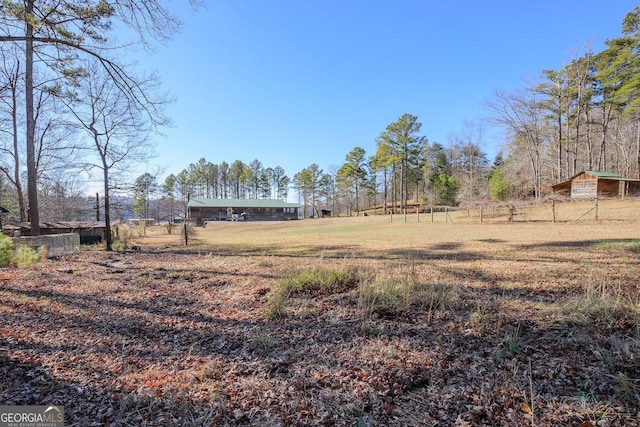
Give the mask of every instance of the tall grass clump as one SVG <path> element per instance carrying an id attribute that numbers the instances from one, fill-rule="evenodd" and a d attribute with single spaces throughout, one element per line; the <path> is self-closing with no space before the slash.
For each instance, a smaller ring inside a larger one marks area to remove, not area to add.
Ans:
<path id="1" fill-rule="evenodd" d="M 114 237 L 114 240 L 112 245 L 112 249 L 116 251 L 124 251 L 129 249 L 131 240 L 135 238 L 141 237 L 145 231 L 144 231 L 142 227 L 131 227 L 118 221 L 116 221 L 113 226 L 112 233 Z"/>
<path id="2" fill-rule="evenodd" d="M 278 282 L 278 288 L 287 293 L 292 294 L 321 295 L 328 295 L 336 293 L 340 293 L 357 287 L 359 280 L 359 273 L 357 269 L 353 267 L 349 267 L 342 269 L 324 269 L 316 267 L 312 267 L 289 274 Z"/>
<path id="3" fill-rule="evenodd" d="M 324 269 L 316 267 L 299 270 L 288 274 L 277 283 L 276 287 L 269 297 L 267 315 L 270 318 L 276 318 L 284 316 L 286 307 L 290 299 L 295 296 L 322 296 L 345 292 L 353 289 L 357 289 L 358 285 L 361 280 L 361 273 L 356 267 L 347 267 L 340 269 Z"/>
<path id="4" fill-rule="evenodd" d="M 563 307 L 563 313 L 573 322 L 585 324 L 598 324 L 606 326 L 620 326 L 622 322 L 628 327 L 640 329 L 640 298 L 637 294 L 625 292 L 621 285 L 609 285 L 605 283 L 586 283 L 576 297 Z"/>
<path id="5" fill-rule="evenodd" d="M 379 277 L 370 281 L 364 281 L 360 283 L 358 305 L 366 317 L 376 316 L 383 317 L 394 317 L 406 315 L 413 310 L 425 311 L 430 314 L 448 309 L 456 296 L 453 287 L 441 284 L 424 283 L 418 280 L 415 274 L 409 274 L 403 277 Z"/>

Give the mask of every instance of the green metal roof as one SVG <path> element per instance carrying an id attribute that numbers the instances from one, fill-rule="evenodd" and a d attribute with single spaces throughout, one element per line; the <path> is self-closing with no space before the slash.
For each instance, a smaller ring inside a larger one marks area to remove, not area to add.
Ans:
<path id="1" fill-rule="evenodd" d="M 599 178 L 621 178 L 621 175 L 612 172 L 600 171 L 585 171 L 583 172 L 594 176 L 595 176 Z"/>
<path id="2" fill-rule="evenodd" d="M 609 179 L 613 179 L 623 181 L 633 181 L 633 179 L 620 177 L 620 175 L 612 172 L 600 171 L 581 171 L 570 178 L 566 181 L 552 185 L 552 188 L 559 188 L 563 186 L 569 186 L 573 180 L 577 177 L 583 174 L 589 174 L 598 178 Z"/>
<path id="3" fill-rule="evenodd" d="M 187 205 L 189 207 L 207 207 L 230 208 L 299 208 L 301 205 L 294 203 L 288 203 L 282 200 L 266 199 L 190 199 Z"/>

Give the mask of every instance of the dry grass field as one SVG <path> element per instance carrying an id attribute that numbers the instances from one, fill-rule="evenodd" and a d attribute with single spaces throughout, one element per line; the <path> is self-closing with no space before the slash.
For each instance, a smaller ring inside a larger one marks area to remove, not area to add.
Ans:
<path id="1" fill-rule="evenodd" d="M 68 426 L 340 425 L 349 426 L 640 426 L 640 201 L 630 200 L 599 205 L 599 221 L 586 217 L 570 222 L 592 207 L 587 203 L 571 205 L 560 223 L 536 218 L 547 215 L 549 206 L 518 208 L 527 216 L 511 223 L 473 211 L 450 212 L 450 218 L 403 216 L 337 218 L 271 223 L 216 222 L 197 229 L 188 246 L 161 228 L 147 229 L 146 236 L 134 240 L 139 250 L 109 253 L 93 248 L 28 269 L 4 269 L 0 286 L 0 405 L 63 404 Z"/>

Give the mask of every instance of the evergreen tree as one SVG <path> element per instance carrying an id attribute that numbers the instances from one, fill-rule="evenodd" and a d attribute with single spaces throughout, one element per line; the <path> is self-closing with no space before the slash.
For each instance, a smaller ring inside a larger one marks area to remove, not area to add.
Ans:
<path id="1" fill-rule="evenodd" d="M 384 163 L 392 165 L 392 177 L 394 189 L 394 197 L 398 189 L 403 210 L 406 214 L 407 201 L 411 182 L 416 185 L 419 174 L 415 173 L 419 169 L 420 163 L 420 152 L 424 143 L 426 142 L 426 137 L 418 135 L 422 126 L 417 117 L 409 114 L 404 114 L 395 122 L 388 125 L 385 131 L 378 138 L 379 144 L 378 149 L 382 157 L 386 158 L 384 161 L 381 157 L 378 164 Z M 397 173 L 399 169 L 399 185 L 396 184 L 398 178 Z"/>
<path id="2" fill-rule="evenodd" d="M 337 179 L 350 183 L 354 195 L 356 216 L 359 215 L 360 210 L 359 205 L 360 194 L 359 193 L 361 187 L 367 178 L 367 173 L 365 159 L 365 150 L 360 147 L 355 147 L 352 151 L 348 153 L 345 159 L 345 163 L 340 168 L 337 172 Z"/>

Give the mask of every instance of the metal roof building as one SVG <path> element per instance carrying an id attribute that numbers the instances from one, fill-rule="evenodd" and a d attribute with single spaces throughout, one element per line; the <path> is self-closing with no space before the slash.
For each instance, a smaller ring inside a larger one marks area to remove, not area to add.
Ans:
<path id="1" fill-rule="evenodd" d="M 190 218 L 198 225 L 203 225 L 207 221 L 277 221 L 298 219 L 299 204 L 292 203 L 288 203 L 282 200 L 262 199 L 191 199 L 187 204 Z"/>

